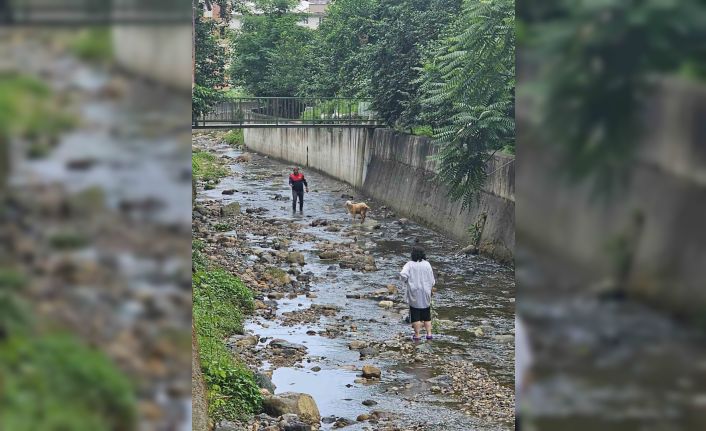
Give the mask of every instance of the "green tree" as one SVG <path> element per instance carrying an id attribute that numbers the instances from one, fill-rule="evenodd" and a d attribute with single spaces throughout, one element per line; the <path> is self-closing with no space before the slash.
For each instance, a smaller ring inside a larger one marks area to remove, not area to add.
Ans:
<path id="1" fill-rule="evenodd" d="M 219 38 L 221 31 L 216 21 L 203 17 L 203 4 L 199 3 L 194 21 L 195 64 L 194 77 L 194 86 L 192 98 L 192 111 L 194 115 L 198 115 L 206 110 L 220 99 L 217 89 L 226 83 L 225 71 L 226 55 L 226 50 Z"/>
<path id="2" fill-rule="evenodd" d="M 306 95 L 355 97 L 370 97 L 370 70 L 369 59 L 371 55 L 371 36 L 377 25 L 374 16 L 379 7 L 380 0 L 337 0 L 329 6 L 326 17 L 321 23 L 315 35 L 311 50 L 311 78 L 305 82 L 299 92 Z"/>
<path id="3" fill-rule="evenodd" d="M 493 153 L 504 148 L 514 151 L 515 133 L 514 126 L 515 48 L 514 4 L 513 0 L 465 0 L 459 17 L 427 55 L 420 80 L 423 97 L 423 119 L 436 128 L 434 142 L 440 145 L 438 178 L 448 186 L 452 198 L 461 200 L 464 206 L 471 206 L 486 178 L 486 165 Z"/>
<path id="4" fill-rule="evenodd" d="M 312 31 L 297 24 L 302 17 L 291 11 L 292 2 L 283 0 L 261 0 L 255 4 L 258 14 L 251 11 L 243 16 L 241 29 L 235 33 L 232 39 L 233 53 L 232 62 L 229 70 L 231 78 L 255 96 L 293 96 L 310 73 L 308 62 L 308 45 L 312 39 Z"/>
<path id="5" fill-rule="evenodd" d="M 568 178 L 574 181 L 593 179 L 596 193 L 608 193 L 626 180 L 627 167 L 633 161 L 643 130 L 641 112 L 649 103 L 657 74 L 681 73 L 701 79 L 706 75 L 705 49 L 706 7 L 697 0 L 671 1 L 607 0 L 600 2 L 558 2 L 552 10 L 539 15 L 523 9 L 522 19 L 528 23 L 525 57 L 535 72 L 531 76 L 540 104 L 542 117 L 536 130 L 543 134 L 543 140 L 557 149 L 562 158 L 562 167 Z"/>
<path id="6" fill-rule="evenodd" d="M 422 63 L 422 53 L 440 34 L 458 13 L 461 0 L 390 0 L 381 3 L 373 18 L 376 24 L 372 37 L 373 46 L 369 61 L 370 89 L 373 99 L 373 106 L 388 125 L 404 127 L 416 124 L 419 112 L 419 67 Z"/>

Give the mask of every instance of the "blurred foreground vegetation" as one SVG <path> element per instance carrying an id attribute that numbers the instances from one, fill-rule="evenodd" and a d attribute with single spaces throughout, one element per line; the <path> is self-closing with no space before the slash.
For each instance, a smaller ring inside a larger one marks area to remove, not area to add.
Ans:
<path id="1" fill-rule="evenodd" d="M 0 423 L 0 429 L 23 431 L 47 430 L 124 431 L 136 429 L 136 402 L 133 385 L 103 353 L 89 347 L 72 335 L 45 329 L 31 318 L 34 314 L 23 293 L 27 279 L 13 268 L 2 268 L 0 272 L 0 360 Z"/>

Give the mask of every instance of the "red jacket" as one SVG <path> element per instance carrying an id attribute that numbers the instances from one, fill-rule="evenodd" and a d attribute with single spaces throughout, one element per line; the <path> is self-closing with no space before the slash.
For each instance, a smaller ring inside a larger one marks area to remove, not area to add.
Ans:
<path id="1" fill-rule="evenodd" d="M 308 185 L 306 180 L 303 174 L 301 173 L 300 173 L 296 175 L 294 174 L 290 174 L 289 177 L 289 183 L 292 188 L 297 191 L 302 191 L 305 185 L 308 189 Z"/>

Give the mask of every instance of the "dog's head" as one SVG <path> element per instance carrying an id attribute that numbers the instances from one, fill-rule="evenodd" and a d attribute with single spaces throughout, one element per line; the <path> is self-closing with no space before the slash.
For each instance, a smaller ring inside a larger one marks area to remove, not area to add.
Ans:
<path id="1" fill-rule="evenodd" d="M 345 206 L 347 207 L 351 207 L 353 204 L 353 202 L 349 200 L 347 202 L 346 200 Z"/>

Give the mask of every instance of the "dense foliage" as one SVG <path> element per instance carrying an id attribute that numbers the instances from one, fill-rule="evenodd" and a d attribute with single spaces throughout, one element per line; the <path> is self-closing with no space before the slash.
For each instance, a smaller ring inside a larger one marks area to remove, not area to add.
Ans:
<path id="1" fill-rule="evenodd" d="M 451 187 L 451 196 L 468 206 L 486 178 L 485 165 L 492 152 L 497 150 L 514 151 L 514 2 L 506 0 L 334 0 L 318 29 L 313 31 L 301 25 L 302 16 L 292 12 L 295 2 L 287 0 L 258 0 L 250 10 L 237 3 L 243 12 L 242 27 L 232 35 L 232 55 L 229 73 L 231 84 L 239 85 L 254 96 L 297 96 L 371 98 L 373 108 L 389 127 L 433 137 L 440 148 L 440 178 Z M 322 111 L 323 107 L 315 107 L 309 115 Z"/>
<path id="2" fill-rule="evenodd" d="M 54 334 L 40 337 L 12 337 L 0 343 L 0 403 L 4 406 L 0 413 L 0 429 L 25 431 L 43 430 L 110 431 L 135 429 L 136 417 L 134 390 L 129 382 L 102 353 L 87 347 L 71 336 Z"/>
<path id="3" fill-rule="evenodd" d="M 440 145 L 439 159 L 440 165 L 438 177 L 449 186 L 451 197 L 462 201 L 464 206 L 470 205 L 486 178 L 486 166 L 493 152 L 503 149 L 510 152 L 514 151 L 515 134 L 514 111 L 515 63 L 514 56 L 515 38 L 514 15 L 514 2 L 510 0 L 472 1 L 463 2 L 463 12 L 428 54 L 422 71 L 423 119 L 435 128 L 434 141 Z"/>
<path id="4" fill-rule="evenodd" d="M 337 0 L 328 7 L 326 18 L 321 23 L 312 42 L 311 54 L 312 60 L 310 78 L 303 82 L 300 91 L 303 95 L 322 96 L 361 97 L 370 97 L 369 59 L 371 55 L 371 37 L 376 27 L 375 14 L 379 6 L 380 0 Z"/>
<path id="5" fill-rule="evenodd" d="M 639 123 L 642 110 L 647 106 L 657 74 L 674 73 L 703 79 L 706 68 L 704 41 L 706 25 L 706 6 L 696 0 L 674 1 L 636 1 L 607 0 L 600 2 L 579 1 L 575 2 L 554 1 L 541 5 L 535 0 L 521 7 L 519 16 L 523 23 L 524 63 L 534 71 L 529 78 L 541 104 L 542 117 L 536 129 L 544 134 L 543 140 L 558 149 L 563 158 L 564 171 L 575 181 L 591 177 L 600 191 L 610 190 L 623 178 L 624 167 L 633 160 L 642 129 Z"/>
<path id="6" fill-rule="evenodd" d="M 371 54 L 368 64 L 370 80 L 370 90 L 373 100 L 373 107 L 387 124 L 392 126 L 407 127 L 417 124 L 420 112 L 419 97 L 418 68 L 422 62 L 422 54 L 446 27 L 459 10 L 460 0 L 392 0 L 381 2 L 375 17 L 376 24 L 373 31 Z"/>
<path id="7" fill-rule="evenodd" d="M 291 12 L 292 2 L 260 1 L 256 3 L 257 11 L 246 10 L 242 18 L 242 28 L 236 32 L 233 38 L 233 53 L 230 74 L 234 83 L 243 86 L 247 92 L 260 96 L 290 96 L 295 95 L 303 79 L 309 75 L 308 53 L 311 30 L 297 24 L 301 17 Z"/>
<path id="8" fill-rule="evenodd" d="M 136 422 L 136 410 L 135 389 L 130 382 L 103 353 L 88 347 L 73 336 L 53 333 L 43 333 L 40 325 L 34 325 L 33 312 L 22 291 L 26 283 L 26 277 L 11 268 L 0 268 L 0 406 L 0 429 L 24 431 L 69 429 L 80 431 L 109 431 L 134 429 Z"/>
<path id="9" fill-rule="evenodd" d="M 224 343 L 227 337 L 243 331 L 243 315 L 253 311 L 253 296 L 251 291 L 235 276 L 214 264 L 209 263 L 201 251 L 203 244 L 195 240 L 193 247 L 193 316 L 199 344 L 201 363 L 209 394 L 209 416 L 213 421 L 243 419 L 258 411 L 261 401 L 261 395 L 252 372 L 236 359 Z"/>
<path id="10" fill-rule="evenodd" d="M 207 110 L 215 103 L 221 99 L 221 95 L 217 90 L 226 84 L 225 67 L 227 57 L 226 50 L 220 39 L 222 30 L 216 21 L 203 17 L 203 6 L 197 9 L 194 21 L 195 64 L 194 75 L 194 84 L 192 96 L 192 112 L 195 117 Z"/>

